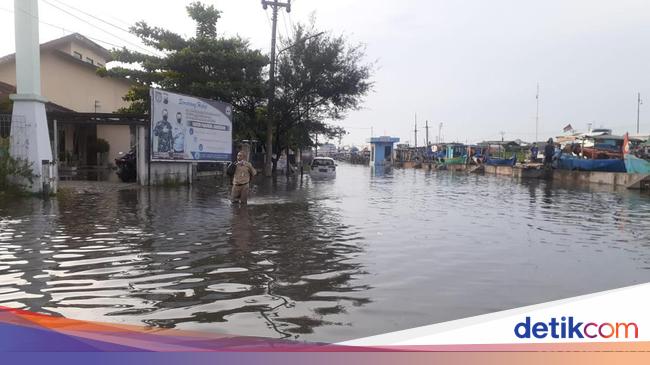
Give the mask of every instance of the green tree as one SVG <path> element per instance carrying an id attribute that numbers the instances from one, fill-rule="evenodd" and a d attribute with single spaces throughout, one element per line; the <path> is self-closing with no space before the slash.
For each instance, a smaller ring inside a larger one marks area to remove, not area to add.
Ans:
<path id="1" fill-rule="evenodd" d="M 32 164 L 23 159 L 15 158 L 10 155 L 10 138 L 0 138 L 0 195 L 7 193 L 21 193 L 25 187 L 16 182 L 19 180 L 29 181 L 30 184 L 33 183 L 34 176 L 32 168 Z"/>
<path id="2" fill-rule="evenodd" d="M 100 74 L 128 78 L 136 83 L 123 98 L 131 105 L 120 112 L 148 113 L 149 105 L 149 88 L 154 86 L 168 90 L 200 97 L 228 102 L 234 106 L 235 118 L 235 138 L 260 138 L 258 125 L 262 125 L 260 108 L 264 108 L 266 87 L 264 76 L 264 69 L 268 63 L 268 58 L 258 50 L 252 49 L 248 41 L 239 37 L 220 37 L 217 33 L 217 22 L 221 16 L 221 12 L 211 5 L 207 6 L 199 2 L 193 2 L 187 8 L 188 15 L 196 24 L 196 33 L 194 37 L 186 39 L 180 35 L 159 27 L 152 27 L 142 20 L 129 29 L 141 39 L 143 43 L 157 50 L 162 55 L 158 56 L 122 49 L 113 50 L 114 60 L 130 65 L 126 67 L 114 67 L 109 70 L 100 69 Z"/>
<path id="3" fill-rule="evenodd" d="M 359 109 L 364 98 L 371 90 L 373 84 L 371 78 L 374 64 L 365 62 L 364 46 L 360 44 L 350 44 L 344 36 L 336 36 L 329 32 L 318 32 L 313 21 L 309 24 L 297 24 L 289 38 L 282 40 L 283 49 L 279 55 L 275 108 L 276 130 L 276 153 L 288 148 L 301 148 L 315 145 L 315 135 L 321 135 L 328 139 L 342 136 L 346 131 L 330 123 L 343 119 L 349 111 Z"/>

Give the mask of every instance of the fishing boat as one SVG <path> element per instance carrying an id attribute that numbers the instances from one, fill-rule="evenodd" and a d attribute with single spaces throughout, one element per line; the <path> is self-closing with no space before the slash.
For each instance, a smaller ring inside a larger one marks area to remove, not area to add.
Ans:
<path id="1" fill-rule="evenodd" d="M 650 174 L 650 161 L 643 159 L 637 157 L 631 154 L 625 154 L 625 165 L 627 173 L 636 174 Z"/>
<path id="2" fill-rule="evenodd" d="M 626 171 L 631 174 L 650 174 L 650 159 L 640 158 L 633 153 L 637 153 L 641 156 L 650 156 L 647 152 L 650 148 L 650 140 L 638 146 L 635 151 L 631 151 L 630 146 L 630 140 L 628 135 L 626 133 L 625 140 L 623 146 L 624 161 L 625 163 Z"/>
<path id="3" fill-rule="evenodd" d="M 498 158 L 488 157 L 485 163 L 486 165 L 493 166 L 515 166 L 516 162 L 517 162 L 516 155 L 513 155 L 513 157 L 508 159 L 504 158 Z"/>
<path id="4" fill-rule="evenodd" d="M 625 162 L 621 159 L 586 159 L 576 156 L 561 154 L 558 160 L 558 169 L 574 171 L 574 170 L 581 171 L 619 172 L 627 172 Z"/>
<path id="5" fill-rule="evenodd" d="M 467 160 L 466 147 L 462 144 L 454 143 L 446 145 L 446 154 L 444 158 L 443 165 L 462 165 L 466 164 Z"/>
<path id="6" fill-rule="evenodd" d="M 466 162 L 466 156 L 458 156 L 460 157 L 446 158 L 443 163 L 443 164 L 448 165 L 464 165 Z"/>

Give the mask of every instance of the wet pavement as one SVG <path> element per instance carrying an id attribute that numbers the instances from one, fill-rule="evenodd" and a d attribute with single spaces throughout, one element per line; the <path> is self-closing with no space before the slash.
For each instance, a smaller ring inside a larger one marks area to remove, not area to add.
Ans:
<path id="1" fill-rule="evenodd" d="M 248 208 L 231 207 L 227 198 L 229 186 L 220 179 L 205 179 L 191 187 L 145 188 L 117 183 L 63 182 L 65 193 L 49 201 L 34 199 L 0 199 L 0 305 L 75 318 L 236 334 L 334 342 L 650 281 L 650 195 L 601 187 L 575 187 L 534 180 L 518 182 L 505 177 L 403 169 L 376 171 L 364 166 L 340 164 L 336 179 L 278 179 L 276 183 L 257 181 Z"/>

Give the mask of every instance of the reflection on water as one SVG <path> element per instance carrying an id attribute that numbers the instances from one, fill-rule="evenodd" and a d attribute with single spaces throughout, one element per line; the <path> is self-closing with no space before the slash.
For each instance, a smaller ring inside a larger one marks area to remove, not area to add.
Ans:
<path id="1" fill-rule="evenodd" d="M 285 181 L 256 185 L 248 208 L 231 207 L 227 201 L 228 187 L 205 181 L 190 188 L 158 189 L 94 189 L 45 202 L 37 199 L 0 201 L 0 305 L 81 319 L 120 322 L 238 334 L 325 341 L 338 341 L 649 281 L 650 227 L 650 198 L 637 192 L 567 186 L 534 180 L 515 182 L 508 178 L 416 170 L 391 169 L 380 170 L 342 164 L 335 179 Z"/>

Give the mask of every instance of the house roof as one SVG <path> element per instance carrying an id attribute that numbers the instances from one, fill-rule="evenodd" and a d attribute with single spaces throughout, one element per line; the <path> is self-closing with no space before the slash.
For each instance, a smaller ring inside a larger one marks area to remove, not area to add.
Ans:
<path id="1" fill-rule="evenodd" d="M 49 41 L 40 45 L 41 50 L 57 49 L 58 46 L 71 42 L 75 42 L 80 43 L 91 49 L 106 60 L 107 62 L 112 60 L 112 56 L 109 50 L 86 37 L 78 33 L 74 33 L 69 35 Z M 0 58 L 0 64 L 15 60 L 15 53 L 10 54 Z M 74 58 L 71 54 L 70 58 Z"/>
<path id="2" fill-rule="evenodd" d="M 13 85 L 6 83 L 0 81 L 0 100 L 6 99 L 12 94 L 16 93 L 16 89 Z M 57 104 L 50 102 L 46 102 L 45 108 L 47 112 L 74 112 L 73 110 Z"/>

